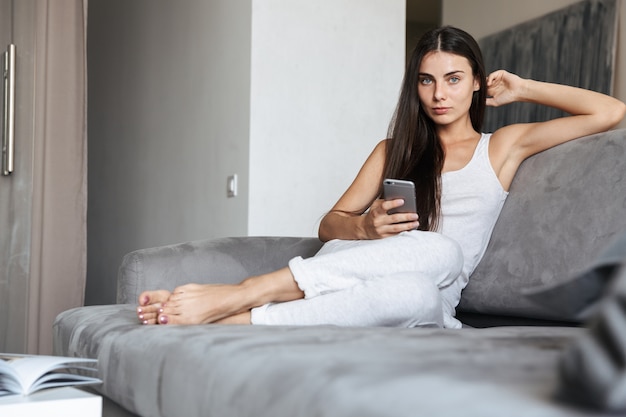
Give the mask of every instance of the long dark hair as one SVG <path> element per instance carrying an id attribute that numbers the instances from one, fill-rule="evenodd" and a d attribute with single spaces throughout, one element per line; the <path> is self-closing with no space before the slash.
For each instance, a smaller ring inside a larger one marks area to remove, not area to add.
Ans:
<path id="1" fill-rule="evenodd" d="M 428 31 L 419 41 L 412 54 L 406 70 L 397 107 L 389 127 L 384 174 L 384 178 L 395 178 L 412 180 L 416 185 L 417 205 L 421 230 L 437 230 L 440 215 L 441 175 L 445 156 L 443 148 L 436 134 L 435 125 L 421 107 L 418 94 L 419 68 L 425 55 L 433 51 L 448 52 L 465 57 L 471 65 L 474 77 L 479 81 L 480 89 L 473 94 L 472 102 L 469 112 L 472 125 L 477 132 L 481 132 L 486 104 L 486 75 L 481 51 L 473 37 L 461 29 L 447 26 Z"/>

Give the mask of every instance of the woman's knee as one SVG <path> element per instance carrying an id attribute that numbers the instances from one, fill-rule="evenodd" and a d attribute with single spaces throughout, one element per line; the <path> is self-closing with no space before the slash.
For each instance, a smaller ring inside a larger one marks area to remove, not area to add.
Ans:
<path id="1" fill-rule="evenodd" d="M 423 236 L 422 238 L 426 240 L 428 246 L 433 252 L 441 254 L 459 262 L 462 262 L 463 254 L 460 245 L 454 240 L 440 233 L 432 232 L 422 232 Z M 409 236 L 414 236 L 413 234 L 409 234 Z"/>
<path id="2" fill-rule="evenodd" d="M 453 277 L 458 276 L 461 272 L 464 262 L 463 253 L 459 244 L 452 239 L 439 233 L 415 231 L 404 234 L 408 244 L 413 245 L 415 253 L 424 255 L 417 258 L 420 262 L 425 257 L 430 258 L 430 265 L 436 270 L 440 268 L 446 273 Z"/>
<path id="3" fill-rule="evenodd" d="M 387 288 L 393 287 L 396 293 L 394 297 L 394 319 L 399 326 L 406 327 L 426 326 L 431 327 L 443 327 L 443 307 L 440 292 L 437 286 L 427 277 L 416 277 L 414 274 L 406 273 L 404 274 L 398 274 L 387 278 Z"/>

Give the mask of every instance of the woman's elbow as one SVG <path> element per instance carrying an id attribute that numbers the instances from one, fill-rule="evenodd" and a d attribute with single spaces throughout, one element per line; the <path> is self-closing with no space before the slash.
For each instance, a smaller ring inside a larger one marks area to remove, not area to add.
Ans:
<path id="1" fill-rule="evenodd" d="M 626 116 L 626 104 L 619 100 L 615 99 L 615 104 L 607 114 L 605 115 L 607 119 L 607 126 L 608 124 L 607 130 L 613 128 L 619 124 Z"/>
<path id="2" fill-rule="evenodd" d="M 328 229 L 328 213 L 327 215 L 323 217 L 320 223 L 318 230 L 318 237 L 322 242 L 326 242 L 330 240 L 331 240 L 330 235 Z"/>
<path id="3" fill-rule="evenodd" d="M 354 213 L 334 211 L 331 211 L 322 218 L 318 231 L 318 237 L 321 241 L 326 242 L 335 239 L 360 239 L 362 235 L 360 224 L 360 215 Z"/>

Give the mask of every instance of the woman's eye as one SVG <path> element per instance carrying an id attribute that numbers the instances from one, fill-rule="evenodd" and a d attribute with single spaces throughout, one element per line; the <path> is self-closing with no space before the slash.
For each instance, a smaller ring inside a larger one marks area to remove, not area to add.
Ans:
<path id="1" fill-rule="evenodd" d="M 460 78 L 455 76 L 453 77 L 451 77 L 450 80 L 451 83 L 454 84 L 458 83 L 460 80 Z"/>
<path id="2" fill-rule="evenodd" d="M 432 80 L 428 78 L 422 78 L 420 81 L 421 84 L 424 85 L 428 85 L 432 83 Z"/>

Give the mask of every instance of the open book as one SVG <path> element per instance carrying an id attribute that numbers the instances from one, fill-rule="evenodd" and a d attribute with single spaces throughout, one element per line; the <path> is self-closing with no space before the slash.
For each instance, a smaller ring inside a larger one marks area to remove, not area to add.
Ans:
<path id="1" fill-rule="evenodd" d="M 97 372 L 96 364 L 98 360 L 92 359 L 51 356 L 4 354 L 0 353 L 0 396 L 19 394 L 28 395 L 39 390 L 56 387 L 84 385 L 101 383 L 102 381 L 94 376 Z"/>

